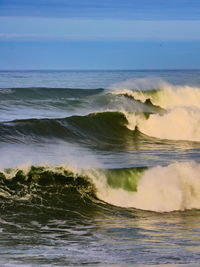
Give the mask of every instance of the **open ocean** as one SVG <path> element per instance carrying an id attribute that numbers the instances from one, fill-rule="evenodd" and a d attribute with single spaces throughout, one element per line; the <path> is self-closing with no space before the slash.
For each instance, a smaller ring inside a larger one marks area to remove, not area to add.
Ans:
<path id="1" fill-rule="evenodd" d="M 200 70 L 176 70 L 157 71 L 0 71 L 0 266 L 180 266 L 200 266 Z"/>

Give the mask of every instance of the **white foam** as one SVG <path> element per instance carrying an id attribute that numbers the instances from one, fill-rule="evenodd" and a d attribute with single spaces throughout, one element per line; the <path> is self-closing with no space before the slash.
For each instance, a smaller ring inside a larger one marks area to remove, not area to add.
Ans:
<path id="1" fill-rule="evenodd" d="M 200 88 L 187 86 L 174 86 L 167 84 L 162 88 L 163 89 L 154 94 L 149 98 L 151 98 L 153 103 L 162 107 L 166 109 L 176 107 L 196 107 L 200 108 Z"/>
<path id="2" fill-rule="evenodd" d="M 129 122 L 128 128 L 132 130 L 137 126 L 141 132 L 149 136 L 163 139 L 176 140 L 200 141 L 200 109 L 190 108 L 183 108 L 179 107 L 168 111 L 162 115 L 157 114 L 153 114 L 147 119 L 143 116 L 131 114 L 126 113 L 126 116 Z"/>
<path id="3" fill-rule="evenodd" d="M 159 212 L 166 212 L 190 209 L 200 209 L 200 164 L 193 162 L 187 162 L 185 163 L 175 163 L 165 167 L 159 166 L 146 170 L 138 183 L 137 192 L 132 192 L 121 189 L 115 189 L 108 186 L 106 178 L 103 173 L 100 174 L 100 178 L 97 179 L 95 175 L 93 175 L 93 180 L 97 188 L 97 196 L 102 200 L 106 202 L 117 206 L 129 208 L 134 208 Z"/>
<path id="4" fill-rule="evenodd" d="M 143 102 L 148 98 L 152 99 L 152 103 L 156 105 L 160 105 L 161 107 L 166 109 L 174 107 L 196 107 L 200 108 L 200 88 L 196 87 L 188 86 L 179 86 L 173 85 L 162 80 L 158 78 L 143 78 L 141 79 L 133 79 L 127 80 L 121 83 L 113 84 L 110 88 L 114 94 L 127 94 L 133 96 L 136 100 L 140 100 Z M 148 91 L 154 89 L 159 90 L 155 93 L 149 94 Z"/>
<path id="5" fill-rule="evenodd" d="M 135 79 L 129 80 L 116 84 L 111 87 L 114 94 L 126 94 L 131 96 L 140 101 L 145 102 L 146 99 L 150 98 L 153 104 L 165 109 L 167 113 L 161 114 L 153 114 L 147 119 L 141 115 L 136 115 L 129 112 L 124 112 L 129 122 L 128 128 L 132 130 L 137 126 L 141 132 L 150 136 L 163 139 L 193 141 L 200 141 L 200 88 L 188 86 L 176 86 L 155 78 L 145 78 L 143 79 Z M 156 91 L 148 91 L 148 89 L 160 89 Z"/>

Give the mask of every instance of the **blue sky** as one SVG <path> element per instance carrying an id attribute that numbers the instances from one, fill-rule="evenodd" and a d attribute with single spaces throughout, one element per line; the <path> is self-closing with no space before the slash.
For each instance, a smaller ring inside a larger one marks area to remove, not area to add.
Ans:
<path id="1" fill-rule="evenodd" d="M 89 0 L 0 0 L 0 69 L 195 69 L 200 68 L 200 0 Z"/>

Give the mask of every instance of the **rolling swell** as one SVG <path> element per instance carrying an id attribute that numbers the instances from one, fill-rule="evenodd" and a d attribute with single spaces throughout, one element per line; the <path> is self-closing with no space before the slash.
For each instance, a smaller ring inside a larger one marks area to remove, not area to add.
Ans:
<path id="1" fill-rule="evenodd" d="M 105 90 L 101 88 L 93 89 L 89 89 L 69 88 L 56 88 L 36 87 L 32 87 L 28 88 L 12 88 L 0 89 L 0 100 L 37 100 L 53 98 L 51 99 L 73 98 L 83 98 L 87 96 L 90 96 L 102 93 Z"/>
<path id="2" fill-rule="evenodd" d="M 40 141 L 43 139 L 60 139 L 64 140 L 86 142 L 84 141 L 93 142 L 97 142 L 120 143 L 125 138 L 133 138 L 133 131 L 129 130 L 126 126 L 128 122 L 124 114 L 119 112 L 104 112 L 100 113 L 93 113 L 86 116 L 73 116 L 65 118 L 57 119 L 37 119 L 19 120 L 8 122 L 1 123 L 0 131 L 0 135 L 1 141 L 6 142 L 26 142 L 26 140 L 33 141 Z"/>

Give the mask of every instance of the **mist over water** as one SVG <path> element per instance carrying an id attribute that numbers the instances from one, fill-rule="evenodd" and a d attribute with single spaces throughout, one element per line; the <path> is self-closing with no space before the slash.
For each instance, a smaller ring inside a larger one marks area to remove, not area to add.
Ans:
<path id="1" fill-rule="evenodd" d="M 98 265 L 102 266 L 116 264 L 120 266 L 138 264 L 198 266 L 200 261 L 199 246 L 200 172 L 200 88 L 199 71 L 47 71 L 31 71 L 27 72 L 0 72 L 0 150 L 1 154 L 0 167 L 0 247 L 1 253 L 0 266 L 47 266 L 51 265 L 66 266 Z"/>

